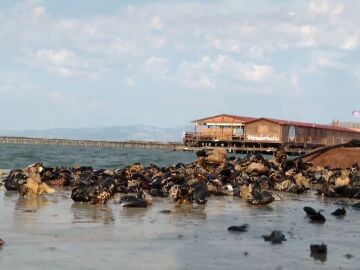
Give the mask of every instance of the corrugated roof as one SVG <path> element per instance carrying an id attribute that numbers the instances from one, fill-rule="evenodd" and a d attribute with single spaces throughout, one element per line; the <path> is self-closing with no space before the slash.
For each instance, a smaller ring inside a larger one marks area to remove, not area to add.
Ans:
<path id="1" fill-rule="evenodd" d="M 353 132 L 360 132 L 353 129 L 341 127 L 336 127 L 329 125 L 320 124 L 304 122 L 292 121 L 277 119 L 270 118 L 266 118 L 262 117 L 263 118 L 258 118 L 247 122 L 254 122 L 260 120 L 266 120 L 271 121 L 277 123 L 281 125 L 288 125 L 304 127 L 308 127 L 324 129 L 340 131 Z"/>
<path id="2" fill-rule="evenodd" d="M 192 123 L 200 122 L 204 122 L 210 119 L 220 117 L 228 117 L 236 119 L 240 121 L 240 122 L 247 123 L 256 121 L 261 120 L 266 120 L 271 121 L 277 123 L 281 125 L 290 125 L 302 127 L 308 127 L 324 129 L 340 131 L 352 132 L 359 133 L 360 131 L 360 130 L 351 129 L 351 128 L 340 127 L 336 127 L 329 125 L 320 124 L 304 122 L 293 121 L 278 119 L 261 117 L 261 118 L 250 117 L 242 116 L 227 114 L 220 114 L 213 116 L 204 118 L 196 120 L 193 120 Z"/>
<path id="3" fill-rule="evenodd" d="M 220 114 L 218 115 L 217 115 L 200 119 L 196 120 L 193 120 L 192 123 L 201 122 L 203 122 L 210 119 L 218 117 L 228 117 L 236 119 L 242 122 L 246 122 L 250 121 L 255 120 L 258 118 L 251 117 L 247 117 L 234 115 L 228 114 Z"/>

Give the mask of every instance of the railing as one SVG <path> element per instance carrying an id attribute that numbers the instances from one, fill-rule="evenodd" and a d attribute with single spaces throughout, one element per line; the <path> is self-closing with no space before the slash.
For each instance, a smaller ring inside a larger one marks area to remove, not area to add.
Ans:
<path id="1" fill-rule="evenodd" d="M 213 134 L 209 132 L 184 132 L 183 139 L 184 144 L 189 146 L 194 145 L 198 142 L 201 141 L 212 141 L 216 142 L 217 141 L 244 141 L 244 135 L 240 135 L 227 134 L 215 133 Z"/>

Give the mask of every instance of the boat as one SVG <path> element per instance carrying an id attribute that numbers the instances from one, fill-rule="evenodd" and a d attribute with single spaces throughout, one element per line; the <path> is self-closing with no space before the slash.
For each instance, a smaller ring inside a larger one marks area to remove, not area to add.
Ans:
<path id="1" fill-rule="evenodd" d="M 300 156 L 295 159 L 301 158 L 305 161 L 313 164 L 313 166 L 317 166 L 335 168 L 339 168 L 344 169 L 352 167 L 356 163 L 360 166 L 360 140 L 354 139 L 346 143 L 344 143 L 318 148 L 306 154 Z"/>

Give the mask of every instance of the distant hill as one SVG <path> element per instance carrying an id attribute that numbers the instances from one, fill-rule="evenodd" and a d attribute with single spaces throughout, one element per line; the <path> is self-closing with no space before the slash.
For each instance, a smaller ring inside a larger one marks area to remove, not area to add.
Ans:
<path id="1" fill-rule="evenodd" d="M 95 140 L 116 141 L 139 140 L 153 141 L 174 142 L 182 142 L 182 133 L 185 131 L 191 131 L 194 127 L 189 126 L 170 128 L 163 128 L 145 125 L 134 125 L 132 126 L 118 126 L 99 128 L 79 128 L 77 129 L 63 128 L 36 130 L 0 130 L 0 136 L 16 136 L 23 137 L 46 138 L 76 139 L 83 140 Z"/>

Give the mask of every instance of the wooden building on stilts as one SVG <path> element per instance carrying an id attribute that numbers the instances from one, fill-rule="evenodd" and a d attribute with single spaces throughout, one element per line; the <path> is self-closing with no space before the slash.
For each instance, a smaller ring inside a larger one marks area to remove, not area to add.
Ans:
<path id="1" fill-rule="evenodd" d="M 290 152 L 304 152 L 318 147 L 346 142 L 352 139 L 360 139 L 360 130 L 332 125 L 327 125 L 276 119 L 262 117 L 260 118 L 248 117 L 225 114 L 223 114 L 192 121 L 194 128 L 194 132 L 184 132 L 183 141 L 186 146 L 203 147 L 201 146 L 214 147 L 225 147 L 237 152 L 247 152 L 252 149 L 261 152 L 270 152 L 267 150 L 276 148 L 282 144 Z"/>

